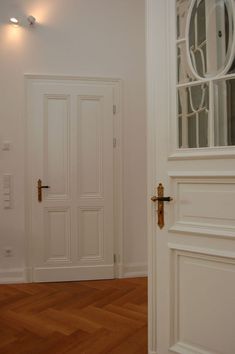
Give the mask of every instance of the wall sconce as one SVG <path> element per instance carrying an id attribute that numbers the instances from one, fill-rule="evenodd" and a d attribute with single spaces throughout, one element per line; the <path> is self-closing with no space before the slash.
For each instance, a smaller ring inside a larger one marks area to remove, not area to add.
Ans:
<path id="1" fill-rule="evenodd" d="M 27 20 L 30 26 L 34 25 L 36 21 L 36 18 L 31 15 L 27 17 Z M 11 18 L 10 19 L 10 23 L 14 25 L 18 25 L 19 24 L 19 20 L 17 18 L 13 17 Z"/>
<path id="2" fill-rule="evenodd" d="M 17 18 L 13 17 L 11 19 L 10 17 L 10 22 L 15 25 L 17 25 L 19 22 Z"/>
<path id="3" fill-rule="evenodd" d="M 31 15 L 27 17 L 27 19 L 29 23 L 29 25 L 34 25 L 35 21 L 36 23 L 36 18 Z"/>

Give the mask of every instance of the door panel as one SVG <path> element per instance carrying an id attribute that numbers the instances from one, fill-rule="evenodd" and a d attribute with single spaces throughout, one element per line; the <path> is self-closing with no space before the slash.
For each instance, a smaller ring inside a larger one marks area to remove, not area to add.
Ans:
<path id="1" fill-rule="evenodd" d="M 44 124 L 44 180 L 49 182 L 50 188 L 46 194 L 45 197 L 50 199 L 55 198 L 59 199 L 64 198 L 68 199 L 69 185 L 70 178 L 69 173 L 70 145 L 69 147 L 70 135 L 69 121 L 70 117 L 69 112 L 70 105 L 69 98 L 65 96 L 47 96 L 44 97 L 44 105 L 45 109 Z"/>
<path id="2" fill-rule="evenodd" d="M 234 237 L 235 227 L 234 211 L 235 209 L 235 179 L 227 177 L 226 179 L 212 177 L 203 178 L 193 176 L 190 178 L 187 177 L 178 179 L 177 178 L 173 178 L 172 182 L 175 198 L 178 202 L 175 206 L 173 224 L 170 230 L 174 230 L 177 226 L 177 231 L 185 231 L 186 227 L 190 232 L 190 229 L 200 234 L 212 234 L 215 232 L 220 232 L 224 237 L 230 234 Z"/>
<path id="3" fill-rule="evenodd" d="M 234 290 L 235 260 L 229 258 L 212 256 L 205 253 L 189 252 L 171 249 L 171 259 L 172 263 L 171 268 L 172 275 L 171 290 L 172 307 L 171 308 L 171 322 L 175 324 L 172 331 L 172 343 L 171 351 L 179 353 L 225 353 L 223 354 L 231 353 L 235 345 L 233 330 L 235 323 Z M 226 302 L 226 306 L 223 306 L 221 299 Z"/>
<path id="4" fill-rule="evenodd" d="M 79 143 L 78 143 L 80 162 L 78 168 L 78 177 L 80 189 L 80 198 L 93 197 L 98 197 L 103 198 L 103 168 L 102 164 L 103 156 L 102 144 L 103 140 L 103 116 L 102 118 L 103 106 L 102 97 L 79 97 L 78 100 L 80 120 L 79 118 L 78 139 Z"/>
<path id="5" fill-rule="evenodd" d="M 78 218 L 80 227 L 79 228 L 79 257 L 80 261 L 86 262 L 91 260 L 95 261 L 99 261 L 104 259 L 104 211 L 102 207 L 100 208 L 79 208 L 79 216 Z"/>
<path id="6" fill-rule="evenodd" d="M 31 158 L 32 214 L 32 247 L 33 281 L 49 281 L 110 278 L 114 278 L 113 249 L 113 236 L 114 232 L 113 209 L 113 87 L 98 84 L 88 85 L 74 81 L 70 83 L 50 80 L 34 80 L 29 83 L 28 94 L 29 123 Z M 40 177 L 42 184 L 50 187 L 42 190 L 42 202 L 37 201 L 37 181 Z"/>
<path id="7" fill-rule="evenodd" d="M 46 262 L 51 262 L 55 263 L 62 262 L 71 261 L 70 255 L 71 235 L 71 225 L 70 208 L 63 208 L 55 207 L 53 208 L 46 208 L 44 211 L 44 231 L 45 257 Z"/>
<path id="8" fill-rule="evenodd" d="M 235 160 L 235 147 L 231 145 L 232 129 L 234 118 L 231 112 L 231 93 L 225 83 L 235 77 L 234 71 L 235 5 L 234 1 L 224 0 L 148 0 L 148 34 L 149 144 L 149 200 L 156 192 L 156 188 L 160 182 L 165 188 L 165 196 L 171 196 L 173 200 L 164 204 L 165 226 L 162 230 L 157 225 L 157 213 L 158 203 L 149 205 L 149 254 L 150 258 L 149 295 L 149 353 L 160 354 L 231 354 L 235 353 L 234 329 L 235 323 Z M 191 39 L 185 37 L 192 26 L 194 32 Z M 203 28 L 207 28 L 206 42 L 203 38 Z M 195 17 L 194 24 L 190 25 L 190 14 Z M 218 53 L 217 48 L 223 48 L 224 53 Z M 208 28 L 210 20 L 214 27 Z M 214 46 L 210 38 L 217 41 Z M 226 37 L 232 35 L 231 41 Z M 223 57 L 226 62 L 223 68 Z M 195 5 L 198 9 L 196 17 Z M 223 22 L 220 16 L 225 16 Z"/>

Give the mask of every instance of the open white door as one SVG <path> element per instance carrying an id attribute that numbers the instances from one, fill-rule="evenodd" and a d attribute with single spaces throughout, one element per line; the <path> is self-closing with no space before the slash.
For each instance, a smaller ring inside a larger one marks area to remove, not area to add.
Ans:
<path id="1" fill-rule="evenodd" d="M 57 281 L 110 278 L 114 277 L 114 189 L 113 180 L 114 160 L 113 140 L 114 126 L 113 122 L 114 86 L 100 81 L 95 82 L 78 79 L 28 78 L 27 83 L 28 147 L 28 168 L 30 231 L 30 263 L 33 281 Z"/>
<path id="2" fill-rule="evenodd" d="M 235 354 L 235 348 L 235 145 L 235 76 L 234 71 L 235 15 L 234 0 L 147 0 L 148 116 L 148 150 L 149 246 L 149 353 L 166 354 L 170 353 L 193 354 Z M 157 196 L 156 189 L 160 182 L 164 187 L 164 196 L 174 198 L 169 202 L 164 202 L 164 211 L 165 225 L 161 228 L 157 225 L 159 202 L 150 200 L 153 195 Z"/>

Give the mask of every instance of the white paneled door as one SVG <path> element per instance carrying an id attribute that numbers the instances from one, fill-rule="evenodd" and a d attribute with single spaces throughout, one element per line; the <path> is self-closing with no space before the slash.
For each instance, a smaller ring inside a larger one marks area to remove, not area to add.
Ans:
<path id="1" fill-rule="evenodd" d="M 147 0 L 148 48 L 148 100 L 149 114 L 148 121 L 149 153 L 148 158 L 149 186 L 148 190 L 149 208 L 149 354 L 235 354 L 235 175 L 235 2 L 227 0 Z M 164 186 L 164 197 L 172 197 L 166 201 L 157 198 L 162 189 L 156 190 L 160 183 Z"/>
<path id="2" fill-rule="evenodd" d="M 31 238 L 30 253 L 33 281 L 57 281 L 110 278 L 114 277 L 113 251 L 114 225 L 113 168 L 113 86 L 97 82 L 92 84 L 75 80 L 61 80 L 39 79 L 37 80 L 28 80 L 27 90 L 29 167 L 29 173 L 31 218 L 30 232 Z M 37 183 L 40 178 L 42 187 Z"/>

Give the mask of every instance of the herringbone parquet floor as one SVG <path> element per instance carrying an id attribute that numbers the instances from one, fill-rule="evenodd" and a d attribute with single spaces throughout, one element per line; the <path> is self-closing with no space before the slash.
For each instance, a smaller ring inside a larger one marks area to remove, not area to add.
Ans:
<path id="1" fill-rule="evenodd" d="M 147 354 L 147 281 L 144 277 L 134 279 L 123 279 L 119 280 L 79 282 L 1 285 L 0 290 L 0 354 L 97 354 Z"/>

